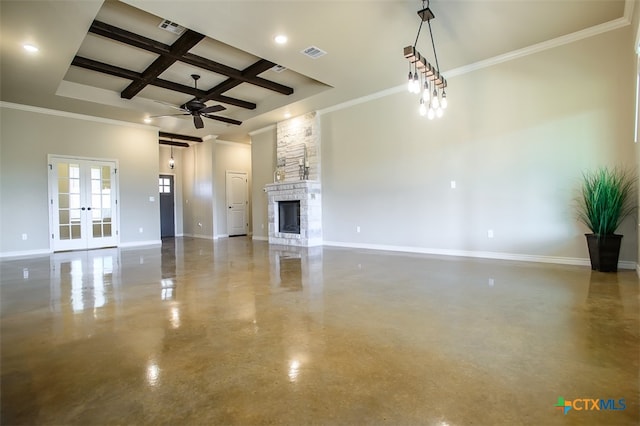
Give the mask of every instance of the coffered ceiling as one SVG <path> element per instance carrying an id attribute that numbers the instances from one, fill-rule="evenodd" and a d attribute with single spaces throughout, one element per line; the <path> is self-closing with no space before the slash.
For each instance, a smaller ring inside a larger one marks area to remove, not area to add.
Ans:
<path id="1" fill-rule="evenodd" d="M 416 13 L 422 6 L 422 1 L 327 1 L 107 0 L 29 1 L 0 0 L 1 34 L 1 101 L 141 123 L 149 116 L 162 131 L 197 136 L 217 135 L 221 139 L 247 141 L 249 132 L 283 120 L 287 112 L 293 116 L 345 102 L 403 84 L 408 68 L 401 49 L 414 42 L 420 21 Z M 554 1 L 532 0 L 433 0 L 429 5 L 436 17 L 432 24 L 442 74 L 491 58 L 590 28 L 628 22 L 633 2 L 621 0 L 576 0 Z M 184 28 L 179 34 L 159 27 L 165 19 Z M 452 105 L 465 94 L 455 92 L 455 80 L 448 79 Z M 429 57 L 430 47 L 428 37 L 419 39 L 418 48 Z M 21 46 L 29 41 L 41 49 L 35 54 L 26 53 Z M 310 47 L 327 53 L 315 58 L 301 53 Z M 289 41 L 282 45 L 275 43 L 274 36 L 284 33 Z M 198 75 L 197 90 L 192 75 Z"/>

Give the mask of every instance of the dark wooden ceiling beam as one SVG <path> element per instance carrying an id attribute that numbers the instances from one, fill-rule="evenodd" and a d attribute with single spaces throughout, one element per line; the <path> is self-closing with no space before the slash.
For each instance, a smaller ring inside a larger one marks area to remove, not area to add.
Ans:
<path id="1" fill-rule="evenodd" d="M 266 61 L 263 66 L 267 67 L 260 72 L 243 74 L 244 72 L 217 62 L 186 52 L 177 60 L 218 74 L 219 74 L 286 95 L 290 95 L 294 92 L 293 88 L 256 76 L 277 64 L 263 59 L 257 62 Z M 99 21 L 94 21 L 90 27 L 89 32 L 132 46 L 139 48 L 161 55 L 169 55 L 172 47 L 154 40 Z M 268 62 L 269 66 L 265 66 Z"/>
<path id="2" fill-rule="evenodd" d="M 224 75 L 230 78 L 239 80 L 242 83 L 248 83 L 286 95 L 290 95 L 294 92 L 293 88 L 259 77 L 257 75 L 243 75 L 242 71 L 229 67 L 223 65 L 213 61 L 188 53 L 183 56 L 181 61 L 218 74 Z M 277 64 L 267 61 L 271 65 L 261 72 L 263 72 Z"/>
<path id="3" fill-rule="evenodd" d="M 204 101 L 214 99 L 229 90 L 241 84 L 241 80 L 234 78 L 230 78 L 228 79 L 209 90 L 204 97 L 199 99 Z M 274 64 L 271 62 L 261 58 L 260 60 L 251 65 L 241 72 L 243 76 L 248 77 L 255 76 L 271 68 Z M 291 88 L 291 93 L 294 91 Z"/>
<path id="4" fill-rule="evenodd" d="M 182 147 L 188 147 L 191 146 L 187 143 L 183 142 L 171 141 L 167 140 L 159 139 L 159 144 L 164 145 L 168 145 Z"/>
<path id="5" fill-rule="evenodd" d="M 140 78 L 142 74 L 119 67 L 107 64 L 87 58 L 76 56 L 72 61 L 71 65 L 99 72 L 126 79 L 133 80 Z"/>
<path id="6" fill-rule="evenodd" d="M 206 37 L 204 35 L 191 30 L 188 30 L 180 36 L 177 41 L 172 44 L 169 53 L 160 55 L 142 74 L 142 78 L 135 80 L 121 93 L 121 97 L 125 99 L 131 99 L 171 66 L 193 47 Z"/>
<path id="7" fill-rule="evenodd" d="M 89 30 L 89 32 L 135 47 L 161 55 L 170 53 L 170 46 L 160 42 L 114 26 L 106 23 L 94 20 Z"/>
<path id="8" fill-rule="evenodd" d="M 176 139 L 185 140 L 195 142 L 203 142 L 202 138 L 193 136 L 177 134 L 168 132 L 164 132 L 160 131 L 159 133 L 159 137 L 163 138 Z"/>
<path id="9" fill-rule="evenodd" d="M 134 80 L 141 78 L 141 74 L 136 72 L 83 57 L 77 56 L 72 60 L 72 65 L 91 70 L 107 74 L 125 79 Z M 208 92 L 197 90 L 193 87 L 187 86 L 157 78 L 149 83 L 151 85 L 186 94 L 200 98 L 206 97 Z M 210 97 L 213 100 L 247 109 L 256 109 L 255 103 L 221 95 Z"/>

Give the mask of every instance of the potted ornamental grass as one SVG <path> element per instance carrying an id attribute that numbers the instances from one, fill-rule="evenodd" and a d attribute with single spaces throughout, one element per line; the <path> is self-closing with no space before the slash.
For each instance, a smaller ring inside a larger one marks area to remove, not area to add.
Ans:
<path id="1" fill-rule="evenodd" d="M 621 241 L 623 236 L 615 232 L 624 220 L 636 211 L 636 194 L 635 190 L 637 179 L 636 174 L 620 168 L 601 167 L 593 171 L 583 173 L 582 185 L 577 205 L 578 219 L 591 230 L 591 234 L 585 234 L 591 262 L 592 269 L 604 272 L 616 272 L 618 263 Z"/>

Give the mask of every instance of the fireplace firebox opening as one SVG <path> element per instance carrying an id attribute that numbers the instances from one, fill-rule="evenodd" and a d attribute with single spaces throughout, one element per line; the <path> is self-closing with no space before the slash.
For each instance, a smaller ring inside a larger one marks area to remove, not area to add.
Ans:
<path id="1" fill-rule="evenodd" d="M 296 200 L 292 201 L 278 201 L 279 225 L 279 232 L 284 233 L 300 234 L 300 200 Z"/>

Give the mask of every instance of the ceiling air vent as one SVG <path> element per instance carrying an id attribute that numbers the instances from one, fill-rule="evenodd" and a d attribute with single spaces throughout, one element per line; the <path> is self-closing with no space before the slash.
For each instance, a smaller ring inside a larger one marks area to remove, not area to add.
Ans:
<path id="1" fill-rule="evenodd" d="M 159 28 L 160 28 L 178 35 L 180 35 L 185 31 L 185 27 L 183 27 L 171 21 L 165 19 L 159 24 Z"/>
<path id="2" fill-rule="evenodd" d="M 271 70 L 277 73 L 280 73 L 286 70 L 287 68 L 283 66 L 279 65 L 276 65 L 272 67 Z"/>
<path id="3" fill-rule="evenodd" d="M 314 59 L 318 58 L 327 54 L 327 52 L 315 46 L 311 46 L 301 51 L 301 53 L 305 55 Z"/>

